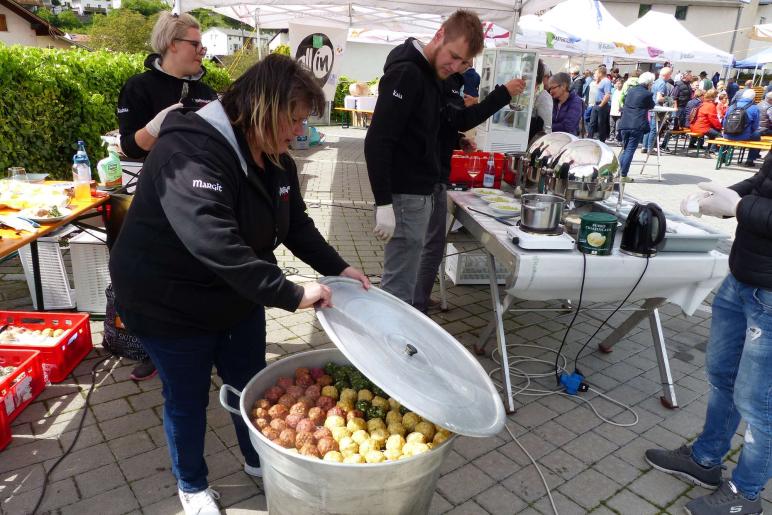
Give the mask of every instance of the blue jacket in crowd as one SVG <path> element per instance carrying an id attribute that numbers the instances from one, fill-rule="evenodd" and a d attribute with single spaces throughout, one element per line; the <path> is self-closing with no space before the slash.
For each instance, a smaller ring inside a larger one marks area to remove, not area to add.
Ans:
<path id="1" fill-rule="evenodd" d="M 645 132 L 649 132 L 650 128 L 648 117 L 648 111 L 654 107 L 654 101 L 652 97 L 652 92 L 645 86 L 639 84 L 629 89 L 625 98 L 624 108 L 622 110 L 622 117 L 617 126 L 618 130 L 637 130 Z"/>
<path id="2" fill-rule="evenodd" d="M 728 108 L 724 120 L 729 116 L 729 114 L 739 107 L 740 108 L 747 107 L 746 112 L 746 125 L 742 133 L 733 135 L 729 134 L 724 134 L 724 138 L 732 140 L 748 140 L 753 134 L 758 132 L 759 128 L 760 118 L 758 107 L 753 103 L 753 99 L 740 98 L 735 104 L 731 104 Z"/>

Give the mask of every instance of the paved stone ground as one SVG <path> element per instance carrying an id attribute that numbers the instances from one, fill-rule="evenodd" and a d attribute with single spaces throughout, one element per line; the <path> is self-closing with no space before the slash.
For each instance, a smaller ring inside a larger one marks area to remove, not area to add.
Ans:
<path id="1" fill-rule="evenodd" d="M 681 409 L 669 411 L 659 403 L 659 377 L 648 328 L 641 324 L 609 354 L 588 353 L 581 363 L 591 385 L 634 409 L 640 420 L 633 427 L 618 427 L 600 420 L 586 404 L 565 396 L 530 397 L 518 395 L 519 410 L 508 419 L 508 427 L 536 459 L 549 484 L 561 514 L 629 514 L 682 513 L 682 505 L 707 491 L 653 470 L 642 459 L 644 449 L 656 446 L 674 447 L 695 437 L 702 425 L 708 389 L 704 374 L 705 346 L 710 324 L 709 305 L 688 318 L 671 305 L 661 310 Z M 162 401 L 158 379 L 138 384 L 127 379 L 133 363 L 113 359 L 100 369 L 79 440 L 73 451 L 52 474 L 42 509 L 46 512 L 66 514 L 180 514 L 162 428 Z M 310 213 L 329 240 L 352 264 L 375 276 L 381 272 L 382 247 L 372 236 L 372 203 L 363 156 L 364 130 L 329 128 L 325 148 L 297 153 Z M 43 476 L 72 441 L 83 412 L 93 365 L 105 355 L 100 346 L 102 322 L 92 321 L 96 350 L 62 383 L 51 386 L 13 422 L 14 441 L 0 455 L 0 514 L 28 514 L 41 490 Z M 551 508 L 536 470 L 506 431 L 490 439 L 459 438 L 444 465 L 431 508 L 432 513 L 473 514 L 550 514 Z M 206 440 L 210 484 L 221 492 L 226 514 L 265 513 L 266 502 L 261 482 L 244 475 L 231 421 L 215 397 L 220 381 L 213 376 Z M 676 209 L 681 198 L 703 180 L 715 180 L 727 185 L 752 175 L 747 169 L 730 168 L 715 172 L 711 160 L 663 156 L 663 182 L 656 181 L 652 166 L 627 189 L 634 195 L 655 200 L 668 209 Z M 273 309 L 268 311 L 268 361 L 294 353 L 332 345 L 311 312 L 290 313 Z M 471 345 L 491 317 L 489 292 L 485 286 L 451 287 L 449 312 L 433 314 L 434 319 L 466 345 Z M 565 327 L 541 312 L 530 312 L 511 317 L 506 321 L 509 344 L 529 343 L 557 349 Z M 17 258 L 1 263 L 0 304 L 1 309 L 29 309 L 31 301 Z M 584 395 L 602 415 L 622 423 L 630 423 L 632 416 L 616 405 L 593 394 Z M 566 354 L 572 356 L 600 322 L 594 317 L 583 317 L 570 337 Z M 313 275 L 311 270 L 280 249 L 281 265 L 296 268 L 299 275 Z M 704 219 L 717 227 L 733 232 L 733 220 Z M 516 354 L 552 357 L 548 352 L 523 347 Z M 742 437 L 736 436 L 728 464 L 732 469 Z M 485 357 L 480 362 L 490 371 L 497 365 Z M 549 378 L 541 384 L 551 389 L 554 384 Z M 517 307 L 539 307 L 535 302 Z"/>

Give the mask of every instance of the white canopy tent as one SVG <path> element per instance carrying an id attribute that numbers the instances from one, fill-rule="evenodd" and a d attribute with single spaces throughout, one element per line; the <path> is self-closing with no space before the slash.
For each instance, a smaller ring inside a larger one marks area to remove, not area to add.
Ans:
<path id="1" fill-rule="evenodd" d="M 650 11 L 626 28 L 638 38 L 646 43 L 652 48 L 658 48 L 665 60 L 689 63 L 702 63 L 719 64 L 723 66 L 731 66 L 733 58 L 732 54 L 723 51 L 704 42 L 690 32 L 672 15 L 654 11 Z"/>
<path id="2" fill-rule="evenodd" d="M 554 49 L 568 54 L 577 55 L 608 56 L 618 58 L 638 60 L 658 60 L 657 53 L 648 48 L 646 44 L 628 31 L 626 27 L 613 17 L 600 1 L 594 0 L 565 0 L 539 17 L 524 15 L 518 28 L 523 35 L 523 42 L 530 47 Z"/>
<path id="3" fill-rule="evenodd" d="M 758 25 L 754 25 L 750 30 L 748 35 L 749 39 L 761 41 L 772 41 L 772 24 L 762 24 Z"/>
<path id="4" fill-rule="evenodd" d="M 433 32 L 438 28 L 443 18 L 462 8 L 476 12 L 481 19 L 506 28 L 514 28 L 520 15 L 537 12 L 553 5 L 560 0 L 455 0 L 445 3 L 434 0 L 401 0 L 385 3 L 378 0 L 325 0 L 320 4 L 305 0 L 176 0 L 175 11 L 181 12 L 201 8 L 207 8 L 257 27 L 274 29 L 287 28 L 290 21 L 296 22 L 305 20 L 319 24 L 342 25 L 353 28 L 381 29 L 413 33 Z"/>

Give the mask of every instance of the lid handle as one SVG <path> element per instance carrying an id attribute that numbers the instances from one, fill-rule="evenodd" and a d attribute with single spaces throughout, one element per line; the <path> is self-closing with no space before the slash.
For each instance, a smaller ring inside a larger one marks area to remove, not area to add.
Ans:
<path id="1" fill-rule="evenodd" d="M 413 355 L 417 354 L 418 350 L 411 344 L 407 344 L 404 351 L 408 356 L 413 356 Z"/>

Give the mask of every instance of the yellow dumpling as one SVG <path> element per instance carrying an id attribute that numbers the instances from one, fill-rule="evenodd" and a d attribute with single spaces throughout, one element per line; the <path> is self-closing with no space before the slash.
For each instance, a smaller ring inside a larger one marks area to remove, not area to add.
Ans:
<path id="1" fill-rule="evenodd" d="M 357 453 L 351 455 L 344 458 L 343 462 L 346 463 L 366 463 L 365 458 L 361 455 Z"/>
<path id="2" fill-rule="evenodd" d="M 400 458 L 402 454 L 401 450 L 388 449 L 384 451 L 383 452 L 383 453 L 387 460 L 391 461 L 395 461 L 399 459 Z"/>
<path id="3" fill-rule="evenodd" d="M 384 421 L 380 418 L 375 418 L 367 421 L 367 430 L 372 433 L 375 429 L 386 429 L 387 427 Z"/>
<path id="4" fill-rule="evenodd" d="M 402 415 L 398 411 L 394 410 L 387 412 L 385 420 L 386 424 L 389 425 L 393 423 L 401 423 L 402 419 Z"/>
<path id="5" fill-rule="evenodd" d="M 365 459 L 367 463 L 380 463 L 386 460 L 385 454 L 380 451 L 376 450 L 370 450 L 365 455 Z"/>
<path id="6" fill-rule="evenodd" d="M 345 427 L 333 427 L 331 430 L 332 436 L 334 440 L 340 442 L 342 438 L 351 436 L 352 431 Z"/>
<path id="7" fill-rule="evenodd" d="M 386 440 L 389 436 L 389 434 L 386 430 L 381 428 L 378 428 L 370 433 L 370 438 L 377 441 L 382 445 L 384 444 Z"/>
<path id="8" fill-rule="evenodd" d="M 409 434 L 408 434 L 406 438 L 406 442 L 409 443 L 425 443 L 426 439 L 424 434 L 417 432 L 413 432 Z"/>
<path id="9" fill-rule="evenodd" d="M 421 418 L 416 414 L 412 412 L 407 412 L 402 418 L 402 424 L 408 431 L 412 432 L 417 424 L 421 421 Z"/>
<path id="10" fill-rule="evenodd" d="M 357 400 L 359 401 L 363 400 L 368 401 L 372 401 L 373 397 L 373 393 L 368 390 L 364 389 L 363 390 L 359 390 Z"/>
<path id="11" fill-rule="evenodd" d="M 415 425 L 414 432 L 422 433 L 425 437 L 425 441 L 431 441 L 435 434 L 435 429 L 434 424 L 424 421 L 423 421 Z"/>
<path id="12" fill-rule="evenodd" d="M 326 461 L 337 462 L 341 462 L 345 461 L 343 456 L 340 452 L 336 451 L 329 451 L 324 455 L 323 460 Z"/>
<path id="13" fill-rule="evenodd" d="M 368 432 L 364 430 L 356 430 L 351 436 L 351 437 L 357 444 L 362 445 L 360 444 L 369 438 L 370 438 L 370 436 Z"/>
<path id="14" fill-rule="evenodd" d="M 387 450 L 401 450 L 405 444 L 405 439 L 401 435 L 397 434 L 392 434 L 386 441 L 385 446 Z"/>
<path id="15" fill-rule="evenodd" d="M 356 403 L 357 399 L 357 391 L 349 388 L 345 388 L 340 394 L 340 401 L 347 401 L 352 403 Z"/>
<path id="16" fill-rule="evenodd" d="M 327 417 L 325 421 L 324 426 L 331 430 L 337 427 L 345 427 L 346 425 L 345 419 L 343 417 L 335 415 Z"/>

